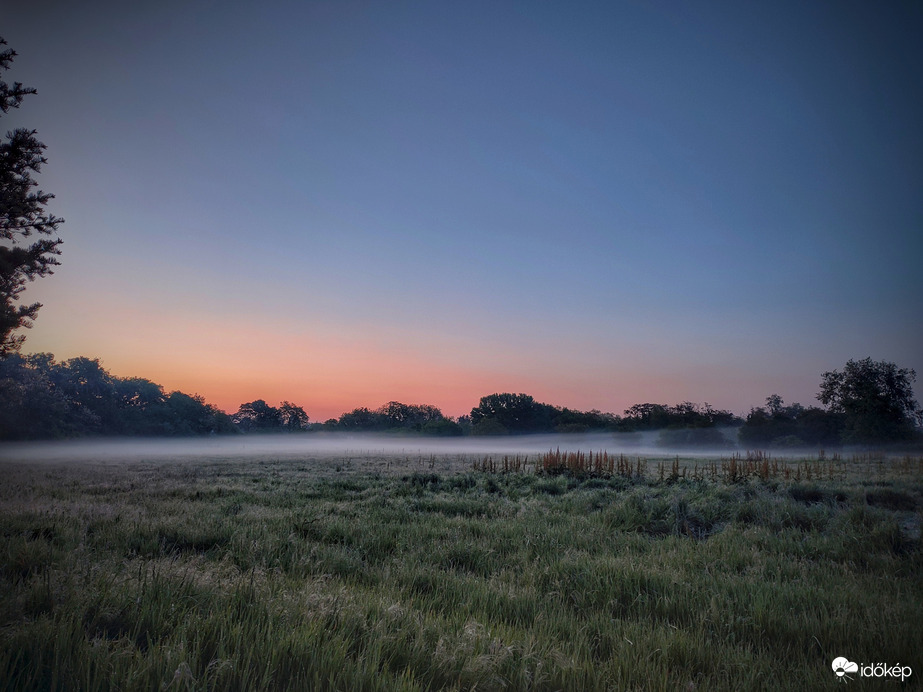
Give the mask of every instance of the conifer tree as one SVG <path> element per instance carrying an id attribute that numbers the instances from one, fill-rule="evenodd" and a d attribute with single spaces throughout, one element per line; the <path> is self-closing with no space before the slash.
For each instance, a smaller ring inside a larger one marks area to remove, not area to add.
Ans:
<path id="1" fill-rule="evenodd" d="M 35 130 L 18 128 L 6 133 L 0 144 L 0 358 L 19 350 L 26 337 L 14 333 L 19 329 L 31 327 L 41 304 L 19 305 L 19 297 L 28 282 L 52 273 L 52 268 L 58 264 L 60 238 L 55 238 L 57 226 L 64 221 L 46 211 L 45 206 L 54 196 L 39 189 L 33 175 L 39 173 L 46 160 L 43 154 L 46 146 L 37 139 Z M 36 90 L 15 82 L 11 86 L 0 78 L 0 112 L 4 115 L 21 104 L 25 96 L 35 94 Z M 16 54 L 12 49 L 0 50 L 0 74 L 8 69 Z M 0 38 L 0 47 L 8 45 L 6 41 Z"/>

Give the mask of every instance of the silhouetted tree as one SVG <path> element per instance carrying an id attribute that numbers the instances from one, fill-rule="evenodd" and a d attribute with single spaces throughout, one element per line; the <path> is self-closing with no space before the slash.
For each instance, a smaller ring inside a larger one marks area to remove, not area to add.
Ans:
<path id="1" fill-rule="evenodd" d="M 228 415 L 205 402 L 202 397 L 173 392 L 167 396 L 160 385 L 142 378 L 121 378 L 111 375 L 97 359 L 77 358 L 58 364 L 50 353 L 28 355 L 12 354 L 0 360 L 0 439 L 32 439 L 94 435 L 189 435 L 234 432 L 234 427 Z"/>
<path id="2" fill-rule="evenodd" d="M 547 432 L 553 430 L 553 422 L 559 411 L 552 406 L 537 402 L 528 394 L 496 393 L 481 398 L 478 406 L 472 409 L 470 416 L 475 434 L 492 434 L 500 432 L 498 425 L 510 433 Z"/>
<path id="3" fill-rule="evenodd" d="M 780 395 L 774 394 L 767 398 L 765 407 L 753 408 L 738 432 L 738 438 L 741 444 L 750 447 L 828 447 L 840 445 L 843 422 L 842 415 L 813 407 L 805 407 L 797 403 L 786 407 Z"/>
<path id="4" fill-rule="evenodd" d="M 63 219 L 56 217 L 45 210 L 45 206 L 54 196 L 36 189 L 37 183 L 32 175 L 39 173 L 46 160 L 43 155 L 46 146 L 36 139 L 36 130 L 18 128 L 6 134 L 0 145 L 0 238 L 3 242 L 0 246 L 0 358 L 19 350 L 25 337 L 13 334 L 17 329 L 30 327 L 42 304 L 18 305 L 18 300 L 27 282 L 52 273 L 52 267 L 58 264 L 60 238 L 42 237 L 30 241 L 31 236 L 52 236 Z M 11 109 L 19 107 L 25 96 L 36 93 L 36 89 L 25 87 L 17 81 L 11 86 L 0 79 L 0 110 L 4 115 Z M 0 50 L 0 69 L 7 70 L 16 54 L 14 50 Z M 0 47 L 8 44 L 0 37 Z"/>
<path id="5" fill-rule="evenodd" d="M 893 363 L 884 361 L 877 362 L 867 358 L 859 361 L 849 360 L 842 372 L 836 370 L 823 373 L 820 392 L 816 397 L 830 411 L 843 414 L 845 420 L 844 443 L 877 443 L 909 439 L 916 433 L 916 427 L 923 423 L 923 413 L 913 397 L 912 383 L 915 379 L 915 370 L 899 368 Z"/>
<path id="6" fill-rule="evenodd" d="M 287 401 L 283 401 L 279 407 L 279 411 L 281 426 L 287 431 L 292 432 L 303 431 L 307 429 L 309 422 L 309 418 L 302 407 L 297 406 Z"/>
<path id="7" fill-rule="evenodd" d="M 554 431 L 561 433 L 577 433 L 593 431 L 613 431 L 618 430 L 619 418 L 613 414 L 594 410 L 587 412 L 565 408 L 558 409 L 554 419 Z"/>
<path id="8" fill-rule="evenodd" d="M 57 370 L 54 377 L 56 386 L 82 421 L 82 426 L 86 434 L 102 434 L 115 431 L 118 406 L 113 378 L 97 359 L 77 357 L 64 362 Z"/>
<path id="9" fill-rule="evenodd" d="M 381 414 L 371 411 L 366 407 L 360 407 L 341 415 L 337 424 L 337 429 L 348 431 L 375 431 L 384 429 L 387 423 L 386 419 Z"/>
<path id="10" fill-rule="evenodd" d="M 472 425 L 470 415 L 462 415 L 455 419 L 455 423 L 459 426 L 462 435 L 467 435 L 471 434 L 472 429 Z"/>
<path id="11" fill-rule="evenodd" d="M 711 427 L 739 425 L 742 421 L 731 412 L 714 408 L 709 404 L 700 405 L 690 402 L 683 402 L 672 406 L 648 403 L 637 404 L 624 411 L 625 415 L 620 422 L 620 430 L 627 431 L 654 430 L 668 428 L 676 429 L 687 428 L 707 428 Z M 703 439 L 709 437 L 703 434 Z"/>
<path id="12" fill-rule="evenodd" d="M 770 415 L 776 415 L 782 412 L 784 402 L 781 396 L 777 394 L 773 394 L 766 398 L 766 405 Z"/>
<path id="13" fill-rule="evenodd" d="M 283 424 L 280 410 L 267 404 L 264 400 L 261 399 L 242 404 L 232 418 L 236 425 L 244 432 L 266 432 L 281 429 Z"/>
<path id="14" fill-rule="evenodd" d="M 447 420 L 438 407 L 424 404 L 405 404 L 401 402 L 391 401 L 374 410 L 363 407 L 357 408 L 341 415 L 338 420 L 330 420 L 324 423 L 324 428 L 348 431 L 360 431 L 423 432 L 436 435 L 458 434 L 454 427 L 454 423 L 450 425 L 440 425 Z"/>
<path id="15" fill-rule="evenodd" d="M 454 421 L 447 418 L 441 418 L 436 420 L 432 420 L 424 424 L 421 430 L 423 434 L 428 435 L 446 437 L 452 436 L 452 437 L 464 435 L 464 431 L 461 425 Z"/>
<path id="16" fill-rule="evenodd" d="M 117 432 L 130 435 L 154 435 L 163 433 L 163 414 L 166 398 L 163 387 L 149 380 L 142 378 L 113 378 L 112 382 L 117 408 Z"/>
<path id="17" fill-rule="evenodd" d="M 406 430 L 421 431 L 426 424 L 444 419 L 443 413 L 436 407 L 428 405 L 405 404 L 392 400 L 375 411 L 382 418 L 382 423 L 386 428 Z"/>
<path id="18" fill-rule="evenodd" d="M 639 430 L 650 430 L 664 428 L 668 426 L 672 420 L 668 411 L 668 406 L 662 404 L 644 403 L 634 405 L 624 411 L 622 422 L 623 429 L 628 431 Z"/>
<path id="19" fill-rule="evenodd" d="M 159 434 L 176 435 L 226 434 L 235 432 L 234 422 L 231 416 L 211 405 L 205 402 L 204 398 L 198 395 L 189 395 L 175 390 L 167 397 L 160 411 L 159 426 Z"/>
<path id="20" fill-rule="evenodd" d="M 81 428 L 77 417 L 69 406 L 67 401 L 54 385 L 51 372 L 54 362 L 50 354 L 37 354 L 29 356 L 12 354 L 0 361 L 0 439 L 12 440 L 65 437 L 80 434 Z"/>
<path id="21" fill-rule="evenodd" d="M 484 417 L 472 426 L 472 434 L 478 436 L 484 436 L 505 435 L 510 434 L 511 431 L 494 417 Z"/>
<path id="22" fill-rule="evenodd" d="M 781 426 L 780 421 L 764 407 L 752 408 L 745 421 L 745 422 L 738 432 L 738 438 L 741 444 L 750 447 L 762 447 L 771 446 L 773 440 L 790 434 L 791 427 L 786 419 Z"/>

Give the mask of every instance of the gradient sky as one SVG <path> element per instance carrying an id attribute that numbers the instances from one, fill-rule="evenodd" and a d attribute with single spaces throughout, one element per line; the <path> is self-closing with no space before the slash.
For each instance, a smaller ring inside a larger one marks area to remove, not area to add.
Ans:
<path id="1" fill-rule="evenodd" d="M 743 413 L 777 392 L 789 403 L 815 404 L 821 373 L 866 356 L 923 371 L 923 3 L 915 2 L 326 2 L 67 2 L 2 0 L 0 33 L 19 54 L 7 76 L 39 90 L 1 124 L 36 128 L 49 150 L 40 185 L 56 195 L 51 211 L 64 217 L 62 265 L 54 276 L 34 282 L 23 296 L 45 303 L 23 350 L 98 357 L 116 375 L 145 377 L 235 411 L 244 400 L 295 401 L 315 420 L 393 400 L 437 405 L 448 415 L 467 413 L 483 394 L 523 391 L 552 404 L 620 413 L 633 403 L 697 401 Z"/>

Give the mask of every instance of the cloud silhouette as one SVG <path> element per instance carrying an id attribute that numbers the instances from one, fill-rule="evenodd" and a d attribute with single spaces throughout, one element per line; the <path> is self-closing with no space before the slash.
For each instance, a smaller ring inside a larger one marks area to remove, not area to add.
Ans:
<path id="1" fill-rule="evenodd" d="M 841 677 L 848 673 L 853 673 L 858 672 L 858 666 L 855 662 L 851 662 L 844 657 L 836 657 L 832 663 L 832 667 L 837 676 Z"/>

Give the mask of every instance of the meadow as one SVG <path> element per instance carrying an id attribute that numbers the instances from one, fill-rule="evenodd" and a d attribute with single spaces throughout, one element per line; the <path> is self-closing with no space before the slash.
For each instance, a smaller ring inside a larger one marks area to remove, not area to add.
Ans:
<path id="1" fill-rule="evenodd" d="M 923 515 L 923 458 L 875 457 L 776 459 L 760 455 L 704 458 L 649 458 L 552 452 L 538 455 L 329 455 L 246 458 L 211 457 L 0 462 L 0 684 L 4 690 L 265 690 L 743 690 L 837 689 L 832 659 L 910 666 L 914 672 L 904 685 L 915 689 L 923 675 L 923 567 L 920 532 Z M 896 683 L 853 675 L 848 689 L 879 689 Z"/>

